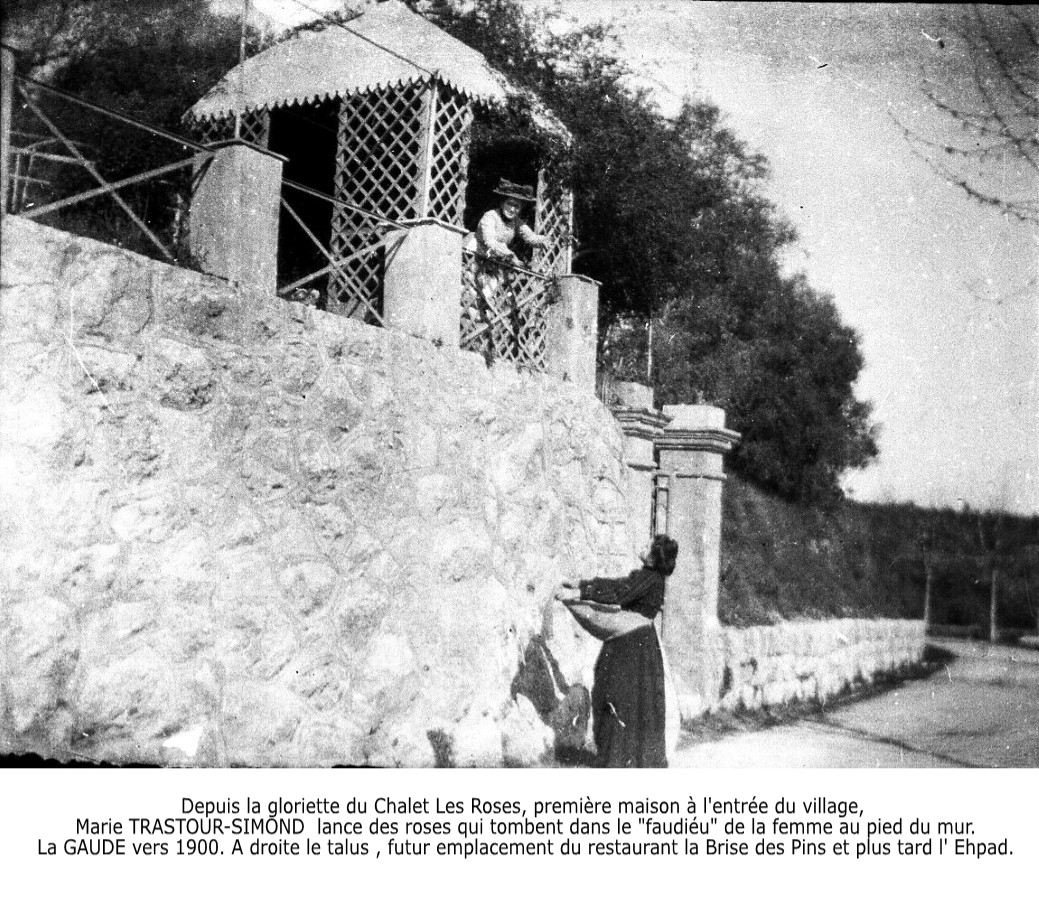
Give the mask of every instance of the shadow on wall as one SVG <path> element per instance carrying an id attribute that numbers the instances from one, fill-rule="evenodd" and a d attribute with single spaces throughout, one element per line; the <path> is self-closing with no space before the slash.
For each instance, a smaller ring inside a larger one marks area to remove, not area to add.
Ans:
<path id="1" fill-rule="evenodd" d="M 553 730 L 556 758 L 563 761 L 588 762 L 592 756 L 586 745 L 591 708 L 590 693 L 584 685 L 567 683 L 560 666 L 552 653 L 544 631 L 532 637 L 525 650 L 523 660 L 511 686 L 512 698 L 522 695 L 530 701 L 543 723 Z"/>

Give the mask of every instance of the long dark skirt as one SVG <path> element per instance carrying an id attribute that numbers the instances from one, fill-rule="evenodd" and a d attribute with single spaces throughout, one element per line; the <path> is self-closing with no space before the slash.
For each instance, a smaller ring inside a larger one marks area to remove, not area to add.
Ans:
<path id="1" fill-rule="evenodd" d="M 592 696 L 593 730 L 600 767 L 667 767 L 665 735 L 665 685 L 663 661 L 656 631 L 652 625 L 604 642 L 596 664 Z"/>

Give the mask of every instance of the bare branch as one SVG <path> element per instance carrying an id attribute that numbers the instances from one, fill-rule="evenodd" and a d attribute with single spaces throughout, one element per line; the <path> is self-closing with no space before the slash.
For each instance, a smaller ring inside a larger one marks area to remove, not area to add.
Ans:
<path id="1" fill-rule="evenodd" d="M 963 18 L 949 26 L 950 32 L 963 44 L 970 66 L 962 91 L 949 95 L 925 76 L 920 90 L 931 106 L 962 132 L 962 139 L 929 135 L 890 115 L 916 156 L 924 160 L 935 173 L 980 204 L 1008 213 L 1019 220 L 1039 224 L 1039 202 L 1010 195 L 1004 190 L 988 186 L 989 173 L 995 173 L 993 166 L 1012 160 L 1018 172 L 1039 172 L 1039 33 L 1029 18 L 1017 10 L 973 6 Z"/>

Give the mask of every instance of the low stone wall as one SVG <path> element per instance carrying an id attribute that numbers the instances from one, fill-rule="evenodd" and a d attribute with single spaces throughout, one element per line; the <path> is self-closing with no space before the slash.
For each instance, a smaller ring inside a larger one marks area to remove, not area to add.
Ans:
<path id="1" fill-rule="evenodd" d="M 35 751 L 55 757 L 202 765 L 490 765 L 535 763 L 558 743 L 582 745 L 588 738 L 588 693 L 597 645 L 551 597 L 561 580 L 625 572 L 638 563 L 628 522 L 622 434 L 603 405 L 582 390 L 556 379 L 486 364 L 473 355 L 268 297 L 242 296 L 218 280 L 9 216 L 4 220 L 0 310 L 0 751 Z"/>
<path id="2" fill-rule="evenodd" d="M 723 628 L 717 636 L 715 669 L 719 671 L 717 708 L 727 710 L 778 705 L 795 700 L 824 700 L 857 681 L 870 682 L 878 673 L 895 671 L 922 660 L 925 641 L 924 622 L 914 620 L 842 619 L 791 623 L 742 629 Z"/>

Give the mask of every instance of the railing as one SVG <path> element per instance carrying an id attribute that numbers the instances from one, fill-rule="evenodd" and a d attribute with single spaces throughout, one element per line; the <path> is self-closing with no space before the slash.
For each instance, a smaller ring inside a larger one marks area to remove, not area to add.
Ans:
<path id="1" fill-rule="evenodd" d="M 384 325 L 381 305 L 383 238 L 388 232 L 408 227 L 408 223 L 396 222 L 378 213 L 363 209 L 333 196 L 288 179 L 282 179 L 281 206 L 293 228 L 305 238 L 304 245 L 310 250 L 281 260 L 278 295 L 291 299 L 303 296 L 309 301 L 324 305 L 327 311 L 358 319 L 377 326 Z M 330 220 L 334 209 L 348 211 L 366 222 L 368 227 L 356 231 L 351 245 L 335 239 L 334 233 L 324 241 L 315 232 L 315 222 L 299 210 L 301 202 L 313 206 L 315 202 L 328 206 Z M 318 269 L 304 271 L 308 256 L 320 260 Z"/>
<path id="2" fill-rule="evenodd" d="M 467 250 L 463 252 L 460 344 L 462 348 L 480 353 L 488 360 L 505 360 L 535 371 L 544 371 L 546 365 L 547 309 L 556 299 L 555 280 L 538 272 L 504 262 L 481 259 L 474 251 Z"/>
<path id="3" fill-rule="evenodd" d="M 5 211 L 175 264 L 199 267 L 189 247 L 190 206 L 195 184 L 215 154 L 212 147 L 128 116 L 28 77 L 13 74 L 9 84 L 14 93 L 6 182 L 2 186 Z M 329 310 L 383 325 L 378 293 L 381 289 L 381 240 L 388 231 L 408 226 L 291 180 L 283 178 L 281 203 L 292 226 L 297 228 L 322 265 L 314 271 L 300 271 L 301 258 L 282 258 L 278 293 L 286 298 L 314 300 L 314 286 L 319 296 L 340 296 L 344 302 L 329 301 Z M 349 212 L 370 222 L 367 244 L 355 252 L 333 254 L 328 240 L 322 241 L 298 209 L 301 202 L 325 204 Z M 361 290 L 358 269 L 378 267 L 378 278 Z"/>
<path id="4" fill-rule="evenodd" d="M 166 261 L 183 264 L 191 262 L 187 246 L 187 214 L 193 176 L 212 156 L 212 152 L 199 144 L 27 77 L 13 75 L 12 85 L 14 92 L 7 183 L 3 185 L 5 210 Z"/>

